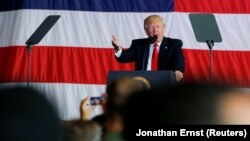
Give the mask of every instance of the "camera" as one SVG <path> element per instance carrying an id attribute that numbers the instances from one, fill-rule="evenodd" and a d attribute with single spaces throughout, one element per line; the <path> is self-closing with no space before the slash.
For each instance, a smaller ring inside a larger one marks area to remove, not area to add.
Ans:
<path id="1" fill-rule="evenodd" d="M 98 96 L 100 97 L 91 97 L 90 100 L 89 104 L 92 105 L 99 105 L 103 103 L 104 97 L 102 96 Z"/>

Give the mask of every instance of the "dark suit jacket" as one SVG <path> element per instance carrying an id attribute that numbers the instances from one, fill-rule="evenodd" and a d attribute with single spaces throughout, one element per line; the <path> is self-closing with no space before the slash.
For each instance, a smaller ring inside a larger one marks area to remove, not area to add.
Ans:
<path id="1" fill-rule="evenodd" d="M 182 50 L 182 41 L 178 39 L 173 39 L 164 37 L 164 38 L 160 46 L 159 55 L 158 66 L 159 70 L 174 70 L 172 71 L 179 70 L 183 72 L 184 72 L 185 67 L 184 58 Z M 133 62 L 135 61 L 135 69 L 138 70 L 146 70 L 148 61 L 150 45 L 148 41 L 148 39 L 135 39 L 137 40 L 133 40 L 131 45 L 129 49 L 125 50 L 123 50 L 121 56 L 116 58 L 120 63 Z"/>

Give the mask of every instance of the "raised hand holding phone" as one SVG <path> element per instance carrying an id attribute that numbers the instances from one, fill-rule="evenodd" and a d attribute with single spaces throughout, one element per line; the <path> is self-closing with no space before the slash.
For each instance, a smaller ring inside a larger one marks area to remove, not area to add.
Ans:
<path id="1" fill-rule="evenodd" d="M 81 120 L 90 120 L 90 116 L 96 106 L 97 105 L 92 105 L 88 104 L 90 103 L 90 96 L 88 96 L 88 97 L 82 100 L 80 106 L 80 116 Z"/>

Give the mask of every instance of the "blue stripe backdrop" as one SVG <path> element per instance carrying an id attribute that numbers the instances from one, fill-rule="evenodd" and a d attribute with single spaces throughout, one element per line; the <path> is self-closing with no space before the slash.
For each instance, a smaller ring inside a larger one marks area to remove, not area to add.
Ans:
<path id="1" fill-rule="evenodd" d="M 41 9 L 62 10 L 68 10 L 89 11 L 110 12 L 170 12 L 174 10 L 174 0 L 0 0 L 0 11 L 8 11 L 22 9 Z"/>

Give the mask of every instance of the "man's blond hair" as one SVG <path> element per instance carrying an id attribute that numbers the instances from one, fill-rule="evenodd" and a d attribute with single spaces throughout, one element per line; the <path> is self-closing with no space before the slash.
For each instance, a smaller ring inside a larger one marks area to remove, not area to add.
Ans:
<path id="1" fill-rule="evenodd" d="M 147 17 L 144 21 L 144 29 L 147 29 L 147 27 L 149 23 L 151 20 L 156 18 L 160 19 L 164 27 L 165 27 L 164 21 L 162 17 L 158 15 L 151 15 Z"/>

